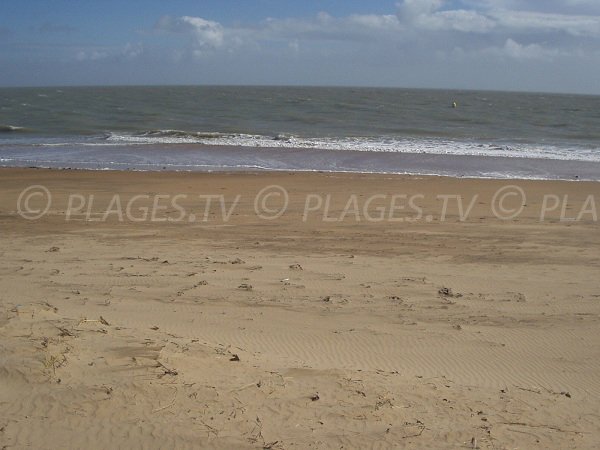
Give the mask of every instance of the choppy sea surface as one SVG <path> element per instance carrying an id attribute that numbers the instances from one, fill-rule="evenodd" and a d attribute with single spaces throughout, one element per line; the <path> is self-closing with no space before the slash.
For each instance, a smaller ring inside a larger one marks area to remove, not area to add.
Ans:
<path id="1" fill-rule="evenodd" d="M 0 165 L 73 168 L 151 170 L 292 170 L 427 174 L 472 177 L 600 180 L 600 96 L 492 92 L 374 88 L 165 86 L 147 87 L 0 88 Z"/>

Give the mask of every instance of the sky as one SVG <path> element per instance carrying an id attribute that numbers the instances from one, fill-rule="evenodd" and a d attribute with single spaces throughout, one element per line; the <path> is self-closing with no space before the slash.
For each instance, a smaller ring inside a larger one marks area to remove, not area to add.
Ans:
<path id="1" fill-rule="evenodd" d="M 397 1 L 315 0 L 101 0 L 3 0 L 0 15 L 0 86 L 216 84 L 257 85 L 321 85 L 510 90 L 600 94 L 600 0 L 401 0 Z"/>

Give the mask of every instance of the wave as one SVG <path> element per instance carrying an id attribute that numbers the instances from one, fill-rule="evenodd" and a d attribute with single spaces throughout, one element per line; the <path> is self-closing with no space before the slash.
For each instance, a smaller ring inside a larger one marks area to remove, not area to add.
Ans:
<path id="1" fill-rule="evenodd" d="M 294 136 L 281 133 L 271 137 L 265 136 L 235 133 L 228 133 L 212 131 L 202 131 L 194 132 L 179 130 L 151 130 L 135 133 L 122 135 L 110 133 L 104 138 L 109 141 L 116 140 L 122 141 L 145 142 L 148 137 L 147 143 L 183 143 L 202 142 L 206 140 L 233 139 L 251 140 L 252 141 L 267 139 L 268 140 L 290 142 L 294 140 Z"/>
<path id="2" fill-rule="evenodd" d="M 234 134 L 230 134 L 218 132 L 193 132 L 178 130 L 148 130 L 150 131 L 145 131 L 131 135 L 131 136 L 136 137 L 150 137 L 167 138 L 171 137 L 180 138 L 187 139 L 185 138 L 194 139 L 214 139 L 224 137 L 234 136 Z"/>
<path id="3" fill-rule="evenodd" d="M 26 131 L 26 128 L 17 126 L 7 125 L 0 125 L 0 132 L 7 132 L 5 133 L 14 132 L 19 132 Z"/>
<path id="4" fill-rule="evenodd" d="M 215 146 L 333 150 L 338 151 L 382 152 L 473 156 L 565 160 L 600 162 L 600 148 L 515 143 L 507 144 L 433 138 L 401 138 L 389 136 L 369 137 L 340 137 L 316 138 L 298 137 L 286 134 L 278 134 L 270 136 L 238 133 L 228 133 L 208 131 L 193 132 L 177 130 L 151 130 L 130 134 L 109 133 L 104 139 L 105 144 L 129 145 L 192 144 Z"/>

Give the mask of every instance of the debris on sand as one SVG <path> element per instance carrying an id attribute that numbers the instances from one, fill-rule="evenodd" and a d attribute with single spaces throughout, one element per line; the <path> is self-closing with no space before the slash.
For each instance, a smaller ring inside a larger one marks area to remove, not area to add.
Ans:
<path id="1" fill-rule="evenodd" d="M 60 331 L 59 335 L 60 337 L 64 337 L 68 336 L 71 337 L 75 337 L 74 333 L 73 333 L 65 328 L 63 327 L 58 327 L 59 332 Z"/>
<path id="2" fill-rule="evenodd" d="M 443 287 L 438 290 L 438 294 L 445 297 L 453 297 L 454 295 L 451 289 L 446 287 Z"/>
<path id="3" fill-rule="evenodd" d="M 157 368 L 161 368 L 164 372 L 161 376 L 160 374 L 161 379 L 164 375 L 176 376 L 178 375 L 178 371 L 174 369 L 170 368 L 169 368 L 159 361 L 157 361 Z"/>
<path id="4" fill-rule="evenodd" d="M 462 297 L 462 294 L 458 293 L 453 293 L 452 289 L 447 287 L 442 287 L 438 290 L 438 294 L 442 297 L 451 298 L 458 298 Z"/>

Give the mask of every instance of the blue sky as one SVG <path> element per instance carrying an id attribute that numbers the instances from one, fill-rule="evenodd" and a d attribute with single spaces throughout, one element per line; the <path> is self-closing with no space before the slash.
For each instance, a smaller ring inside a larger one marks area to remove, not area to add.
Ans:
<path id="1" fill-rule="evenodd" d="M 600 93 L 600 0 L 418 0 L 380 1 L 333 0 L 309 1 L 242 0 L 102 1 L 80 0 L 3 0 L 0 26 L 0 85 L 214 84 L 354 85 L 519 90 L 590 93 Z"/>

